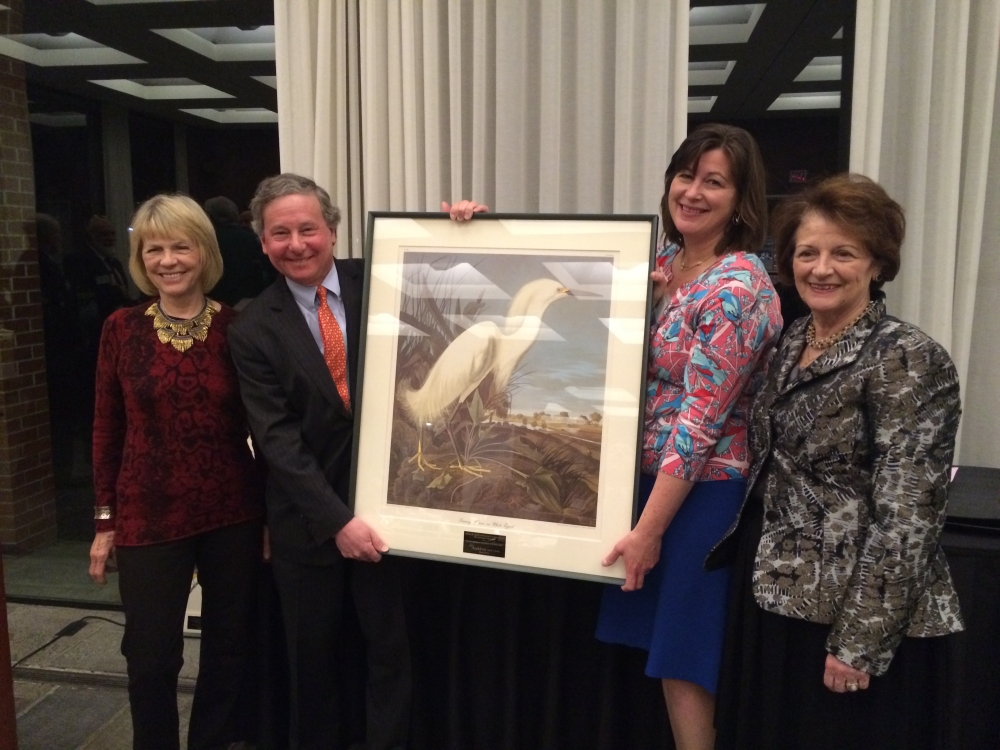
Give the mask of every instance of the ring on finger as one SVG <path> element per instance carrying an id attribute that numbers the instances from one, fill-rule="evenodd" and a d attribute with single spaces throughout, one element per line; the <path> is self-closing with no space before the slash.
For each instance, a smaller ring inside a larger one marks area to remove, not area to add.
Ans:
<path id="1" fill-rule="evenodd" d="M 845 687 L 848 691 L 852 692 L 856 692 L 859 688 L 859 683 L 854 681 L 850 681 L 845 683 Z"/>

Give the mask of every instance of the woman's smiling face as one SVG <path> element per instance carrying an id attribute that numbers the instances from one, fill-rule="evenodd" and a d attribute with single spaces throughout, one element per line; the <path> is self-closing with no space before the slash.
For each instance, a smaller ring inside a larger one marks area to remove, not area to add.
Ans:
<path id="1" fill-rule="evenodd" d="M 695 243 L 711 242 L 722 237 L 734 214 L 737 197 L 737 191 L 733 182 L 731 166 L 725 153 L 719 148 L 704 152 L 697 163 L 688 168 L 679 170 L 672 179 L 669 190 L 668 203 L 671 218 L 679 234 L 685 239 L 685 247 Z"/>
<path id="2" fill-rule="evenodd" d="M 792 268 L 796 287 L 803 301 L 809 306 L 818 323 L 835 326 L 848 321 L 863 310 L 870 300 L 870 285 L 879 269 L 868 249 L 837 223 L 816 212 L 804 214 L 796 233 Z"/>
<path id="3" fill-rule="evenodd" d="M 152 237 L 142 240 L 142 259 L 147 276 L 162 298 L 178 300 L 184 300 L 201 295 L 202 251 L 196 242 L 181 236 L 172 237 Z"/>

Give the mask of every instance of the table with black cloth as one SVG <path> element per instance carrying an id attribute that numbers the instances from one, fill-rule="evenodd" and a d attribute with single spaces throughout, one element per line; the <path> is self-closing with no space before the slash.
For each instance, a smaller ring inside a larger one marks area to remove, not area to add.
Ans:
<path id="1" fill-rule="evenodd" d="M 414 691 L 410 750 L 662 750 L 673 747 L 658 679 L 644 677 L 645 652 L 597 643 L 593 635 L 602 588 L 596 583 L 417 559 L 401 559 L 413 663 Z M 968 629 L 952 638 L 950 713 L 956 750 L 995 750 L 1000 747 L 1000 529 L 960 517 L 947 528 L 943 540 Z M 266 617 L 260 641 L 271 657 L 263 660 L 270 675 L 261 674 L 260 748 L 270 750 L 285 748 L 286 696 L 280 665 L 283 645 L 276 596 L 266 580 L 262 588 L 262 608 Z M 339 748 L 361 739 L 364 729 L 364 642 L 356 622 L 345 621 L 342 696 L 346 724 Z M 974 484 L 973 493 L 988 490 L 1000 471 L 988 471 L 986 484 Z"/>

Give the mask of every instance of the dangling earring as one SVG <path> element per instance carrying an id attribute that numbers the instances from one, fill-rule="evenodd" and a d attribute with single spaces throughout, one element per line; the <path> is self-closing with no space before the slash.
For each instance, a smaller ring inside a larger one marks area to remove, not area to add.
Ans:
<path id="1" fill-rule="evenodd" d="M 733 223 L 737 225 L 741 223 L 741 216 L 739 212 L 736 212 L 733 217 Z"/>

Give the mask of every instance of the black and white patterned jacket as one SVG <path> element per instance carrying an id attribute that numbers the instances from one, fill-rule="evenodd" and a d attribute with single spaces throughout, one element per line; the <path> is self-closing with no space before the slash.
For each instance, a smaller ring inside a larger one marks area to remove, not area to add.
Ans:
<path id="1" fill-rule="evenodd" d="M 917 328 L 887 315 L 881 294 L 873 307 L 840 341 L 791 378 L 804 345 L 808 317 L 795 322 L 777 348 L 767 380 L 752 409 L 750 443 L 755 458 L 748 485 L 751 489 L 767 458 L 763 533 L 758 548 L 752 588 L 757 602 L 767 611 L 831 626 L 826 649 L 842 661 L 877 676 L 885 672 L 903 636 L 935 636 L 963 630 L 958 601 L 939 541 L 944 521 L 950 468 L 960 413 L 958 374 L 946 350 Z"/>

